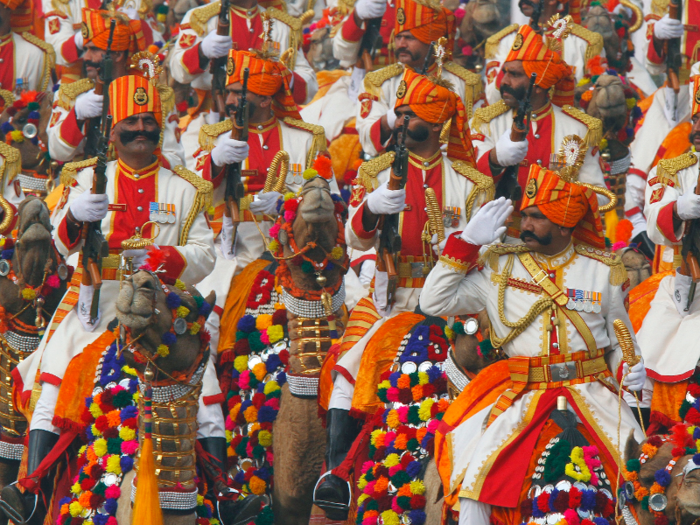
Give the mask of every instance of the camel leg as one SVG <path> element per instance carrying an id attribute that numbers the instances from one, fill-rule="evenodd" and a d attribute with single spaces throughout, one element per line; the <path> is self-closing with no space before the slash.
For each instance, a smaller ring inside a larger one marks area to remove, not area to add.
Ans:
<path id="1" fill-rule="evenodd" d="M 20 461 L 0 458 L 0 489 L 3 487 L 8 485 L 17 480 L 17 476 L 19 469 L 20 465 Z"/>
<path id="2" fill-rule="evenodd" d="M 118 508 L 116 516 L 119 525 L 132 525 L 131 483 L 136 474 L 135 470 L 132 470 L 123 477 L 121 488 L 121 494 L 118 500 Z M 184 515 L 175 514 L 171 514 L 167 511 L 163 511 L 163 521 L 168 525 L 196 525 L 196 513 Z"/>
<path id="3" fill-rule="evenodd" d="M 318 408 L 316 399 L 301 399 L 291 395 L 287 383 L 282 387 L 281 407 L 273 428 L 275 459 L 274 469 L 273 508 L 276 525 L 308 525 L 312 504 L 312 491 L 321 471 L 325 449 L 325 433 L 317 413 Z"/>
<path id="4" fill-rule="evenodd" d="M 424 482 L 426 489 L 425 495 L 426 499 L 426 508 L 425 506 L 426 518 L 425 525 L 440 525 L 441 523 L 443 504 L 443 496 L 442 483 L 436 465 L 435 460 L 431 459 L 426 469 L 424 477 Z"/>

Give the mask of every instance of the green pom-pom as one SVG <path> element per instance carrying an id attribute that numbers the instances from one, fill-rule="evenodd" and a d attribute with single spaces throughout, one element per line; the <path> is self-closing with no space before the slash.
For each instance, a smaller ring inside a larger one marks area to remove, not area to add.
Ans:
<path id="1" fill-rule="evenodd" d="M 199 310 L 204 302 L 204 299 L 200 296 L 195 296 L 194 299 L 197 306 L 197 310 L 198 308 Z"/>
<path id="2" fill-rule="evenodd" d="M 626 468 L 628 472 L 639 472 L 641 467 L 641 464 L 639 459 L 634 458 L 629 460 L 626 463 Z"/>
<path id="3" fill-rule="evenodd" d="M 250 333 L 248 337 L 249 344 L 252 351 L 257 353 L 262 351 L 266 346 L 265 344 L 261 342 L 261 336 L 260 332 L 255 331 Z"/>
<path id="4" fill-rule="evenodd" d="M 416 438 L 411 438 L 407 443 L 407 449 L 412 452 L 415 452 L 420 446 L 420 444 Z"/>
<path id="5" fill-rule="evenodd" d="M 272 509 L 266 505 L 262 510 L 255 519 L 255 525 L 273 525 L 274 521 L 274 515 Z"/>
<path id="6" fill-rule="evenodd" d="M 478 346 L 483 356 L 486 357 L 492 353 L 493 351 L 493 347 L 492 343 L 490 339 L 485 339 L 479 343 Z"/>
<path id="7" fill-rule="evenodd" d="M 117 454 L 121 455 L 121 445 L 123 440 L 119 438 L 111 438 L 107 440 L 108 448 L 108 454 Z"/>
<path id="8" fill-rule="evenodd" d="M 421 423 L 422 422 L 419 416 L 419 406 L 417 405 L 413 405 L 409 408 L 408 417 L 408 422 L 411 424 L 417 425 Z"/>
<path id="9" fill-rule="evenodd" d="M 253 449 L 253 456 L 258 459 L 260 459 L 264 457 L 265 453 L 265 449 L 266 448 L 261 445 L 256 445 Z"/>
<path id="10" fill-rule="evenodd" d="M 162 4 L 157 7 L 156 12 L 158 14 L 167 14 L 169 10 L 169 6 L 165 4 Z"/>
<path id="11" fill-rule="evenodd" d="M 103 482 L 99 482 L 93 487 L 92 492 L 100 496 L 104 496 L 107 487 L 106 486 Z"/>
<path id="12" fill-rule="evenodd" d="M 456 335 L 463 335 L 465 334 L 464 327 L 464 323 L 460 322 L 455 322 L 452 328 Z"/>
<path id="13" fill-rule="evenodd" d="M 644 496 L 641 502 L 642 508 L 646 511 L 648 512 L 649 510 L 648 501 L 649 503 L 649 496 L 647 495 L 648 496 Z"/>
<path id="14" fill-rule="evenodd" d="M 365 479 L 369 482 L 373 481 L 376 479 L 370 468 L 365 474 Z"/>
<path id="15" fill-rule="evenodd" d="M 378 502 L 375 500 L 370 500 L 367 502 L 366 509 L 367 510 L 378 510 L 379 508 Z"/>
<path id="16" fill-rule="evenodd" d="M 566 466 L 569 462 L 572 448 L 570 444 L 567 440 L 561 439 L 551 447 L 549 456 L 547 458 L 544 467 L 544 478 L 546 482 L 553 482 L 564 476 Z"/>
<path id="17" fill-rule="evenodd" d="M 248 334 L 249 333 L 238 330 L 237 332 L 236 330 L 236 341 L 237 341 L 248 338 Z"/>
<path id="18" fill-rule="evenodd" d="M 686 417 L 687 413 L 691 407 L 690 401 L 684 400 L 681 405 L 680 409 L 679 410 L 679 415 L 682 420 Z"/>
<path id="19" fill-rule="evenodd" d="M 369 453 L 368 455 L 370 458 L 373 457 L 376 452 L 376 448 L 374 445 L 370 444 L 369 447 Z M 367 476 L 369 474 L 368 472 Z"/>
<path id="20" fill-rule="evenodd" d="M 132 404 L 132 397 L 131 393 L 127 390 L 122 390 L 115 395 L 113 399 L 113 405 L 117 408 L 123 408 Z"/>
<path id="21" fill-rule="evenodd" d="M 39 111 L 40 109 L 40 104 L 36 102 L 30 102 L 29 104 L 28 102 L 27 108 L 30 112 L 33 111 Z"/>
<path id="22" fill-rule="evenodd" d="M 408 483 L 410 483 L 411 480 L 408 474 L 404 470 L 400 470 L 394 474 L 391 478 L 391 482 L 395 487 L 399 488 Z"/>
<path id="23" fill-rule="evenodd" d="M 314 269 L 313 265 L 308 261 L 303 261 L 301 265 L 301 268 L 304 273 L 311 273 L 315 270 Z"/>
<path id="24" fill-rule="evenodd" d="M 246 451 L 248 440 L 247 436 L 241 440 L 241 441 L 235 449 L 236 455 L 240 457 L 245 457 L 246 455 Z"/>
<path id="25" fill-rule="evenodd" d="M 409 510 L 411 507 L 411 498 L 407 496 L 400 496 L 397 498 L 397 502 L 398 506 L 405 510 Z"/>
<path id="26" fill-rule="evenodd" d="M 386 403 L 388 402 L 387 395 L 387 390 L 385 389 L 378 389 L 377 394 L 377 395 L 382 402 Z"/>
<path id="27" fill-rule="evenodd" d="M 419 384 L 419 377 L 418 372 L 414 372 L 410 374 L 409 375 L 410 383 L 411 387 L 413 387 Z"/>

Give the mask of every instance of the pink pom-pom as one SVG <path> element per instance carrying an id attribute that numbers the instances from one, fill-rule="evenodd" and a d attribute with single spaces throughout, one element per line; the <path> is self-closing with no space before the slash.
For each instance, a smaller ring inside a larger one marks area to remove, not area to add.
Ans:
<path id="1" fill-rule="evenodd" d="M 268 464 L 272 465 L 273 464 L 274 456 L 273 452 L 270 450 L 268 450 L 266 454 L 266 456 Z"/>
<path id="2" fill-rule="evenodd" d="M 400 464 L 396 465 L 395 465 L 389 468 L 389 474 L 390 476 L 394 476 L 397 472 L 403 469 L 402 465 Z"/>
<path id="3" fill-rule="evenodd" d="M 364 462 L 361 469 L 361 473 L 364 474 L 372 468 L 373 468 L 374 464 L 374 462 L 372 461 L 368 461 Z"/>
<path id="4" fill-rule="evenodd" d="M 247 390 L 245 389 L 250 389 L 250 371 L 248 370 L 244 370 L 241 374 L 239 378 L 239 388 L 242 389 Z"/>
<path id="5" fill-rule="evenodd" d="M 279 410 L 280 406 L 279 402 L 280 404 L 279 398 L 272 398 L 270 399 L 264 403 L 265 406 L 269 406 L 275 410 Z"/>
<path id="6" fill-rule="evenodd" d="M 429 432 L 434 434 L 440 422 L 441 421 L 437 419 L 433 419 L 428 423 L 427 428 Z"/>
<path id="7" fill-rule="evenodd" d="M 396 437 L 396 433 L 394 432 L 387 432 L 384 437 L 384 446 L 387 447 L 391 446 L 391 445 L 394 441 Z"/>
<path id="8" fill-rule="evenodd" d="M 260 333 L 260 339 L 263 344 L 269 345 L 270 343 L 269 337 L 266 330 Z"/>
<path id="9" fill-rule="evenodd" d="M 58 288 L 60 285 L 60 280 L 58 276 L 56 275 L 49 275 L 47 279 L 46 284 L 52 288 Z"/>
<path id="10" fill-rule="evenodd" d="M 564 517 L 567 522 L 568 525 L 580 525 L 580 520 L 578 515 L 576 511 L 572 509 L 567 509 L 564 513 Z"/>
<path id="11" fill-rule="evenodd" d="M 227 417 L 225 423 L 225 428 L 226 430 L 233 431 L 235 428 L 235 424 L 233 420 L 229 417 Z"/>
<path id="12" fill-rule="evenodd" d="M 467 45 L 462 48 L 462 54 L 465 56 L 471 56 L 473 53 L 473 49 L 471 46 Z"/>
<path id="13" fill-rule="evenodd" d="M 370 481 L 365 487 L 363 491 L 365 494 L 372 495 L 374 492 L 374 487 L 376 483 L 375 481 Z"/>
<path id="14" fill-rule="evenodd" d="M 107 521 L 106 525 L 118 525 L 117 519 L 113 516 L 110 516 Z"/>
<path id="15" fill-rule="evenodd" d="M 409 408 L 406 406 L 402 406 L 397 409 L 397 413 L 399 417 L 400 422 L 403 423 L 407 423 L 408 421 L 408 414 Z"/>
<path id="16" fill-rule="evenodd" d="M 390 387 L 387 391 L 386 396 L 387 394 L 387 399 L 391 402 L 398 402 L 399 400 L 399 392 L 398 388 L 394 387 Z"/>
<path id="17" fill-rule="evenodd" d="M 280 228 L 281 230 L 280 224 L 276 223 L 270 228 L 269 233 L 270 237 L 277 239 L 279 234 Z"/>
<path id="18" fill-rule="evenodd" d="M 378 517 L 376 516 L 370 516 L 370 517 L 363 519 L 362 525 L 376 525 L 378 522 Z"/>
<path id="19" fill-rule="evenodd" d="M 116 485 L 112 485 L 105 490 L 105 497 L 108 498 L 119 498 L 121 494 L 121 492 L 120 488 Z"/>
<path id="20" fill-rule="evenodd" d="M 457 25 L 461 24 L 461 22 L 463 19 L 465 15 L 465 10 L 461 5 L 459 8 L 454 11 L 454 17 L 455 15 Z"/>
<path id="21" fill-rule="evenodd" d="M 627 243 L 622 241 L 616 241 L 612 246 L 612 251 L 614 252 L 616 251 L 624 248 L 627 247 Z"/>
<path id="22" fill-rule="evenodd" d="M 404 511 L 404 509 L 399 506 L 397 502 L 397 497 L 394 497 L 392 501 L 392 510 L 397 513 L 397 514 L 402 515 Z"/>
<path id="23" fill-rule="evenodd" d="M 285 211 L 284 214 L 284 218 L 286 222 L 291 222 L 295 219 L 296 215 L 296 212 L 289 211 Z"/>
<path id="24" fill-rule="evenodd" d="M 126 441 L 122 442 L 121 447 L 122 454 L 131 455 L 135 454 L 138 449 L 138 441 L 134 440 L 129 440 L 131 441 Z"/>

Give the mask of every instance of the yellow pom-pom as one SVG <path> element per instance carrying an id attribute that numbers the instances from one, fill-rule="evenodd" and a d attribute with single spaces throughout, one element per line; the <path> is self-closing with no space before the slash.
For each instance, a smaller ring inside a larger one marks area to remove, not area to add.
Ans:
<path id="1" fill-rule="evenodd" d="M 318 175 L 318 173 L 315 169 L 311 168 L 309 168 L 304 171 L 302 175 L 304 180 L 309 180 L 314 177 Z"/>
<path id="2" fill-rule="evenodd" d="M 399 525 L 400 522 L 398 514 L 392 510 L 387 510 L 383 512 L 382 511 L 381 515 L 384 525 Z"/>
<path id="3" fill-rule="evenodd" d="M 578 83 L 577 86 L 583 86 L 590 83 L 592 81 L 588 78 L 583 77 Z"/>
<path id="4" fill-rule="evenodd" d="M 69 507 L 71 516 L 74 517 L 78 517 L 83 510 L 82 504 L 81 506 L 79 502 L 75 501 L 71 503 Z"/>
<path id="5" fill-rule="evenodd" d="M 258 433 L 258 438 L 259 444 L 265 447 L 268 447 L 272 445 L 272 435 L 269 431 L 263 430 Z"/>
<path id="6" fill-rule="evenodd" d="M 358 506 L 360 506 L 368 497 L 369 499 L 369 495 L 365 494 L 361 494 L 358 498 Z"/>
<path id="7" fill-rule="evenodd" d="M 199 323 L 195 322 L 193 322 L 190 329 L 190 333 L 191 335 L 195 335 L 200 331 L 201 327 Z"/>
<path id="8" fill-rule="evenodd" d="M 400 463 L 400 459 L 398 455 L 399 454 L 393 453 L 388 455 L 386 459 L 384 461 L 384 465 L 387 467 L 392 467 L 397 465 Z"/>
<path id="9" fill-rule="evenodd" d="M 210 206 L 207 208 L 207 212 L 209 216 L 214 217 L 215 213 L 215 208 L 214 206 Z"/>
<path id="10" fill-rule="evenodd" d="M 183 318 L 187 317 L 187 316 L 190 312 L 190 310 L 186 307 L 181 305 L 176 310 L 178 317 Z"/>
<path id="11" fill-rule="evenodd" d="M 186 285 L 180 279 L 176 279 L 175 284 L 176 287 L 181 290 L 185 290 L 186 289 Z"/>
<path id="12" fill-rule="evenodd" d="M 107 442 L 105 439 L 101 438 L 95 441 L 93 445 L 95 454 L 99 457 L 103 457 L 107 453 L 108 449 L 107 446 Z"/>
<path id="13" fill-rule="evenodd" d="M 33 300 L 36 298 L 36 293 L 33 289 L 29 288 L 24 288 L 21 293 L 22 293 L 23 300 L 24 299 L 28 301 Z"/>
<path id="14" fill-rule="evenodd" d="M 23 131 L 15 130 L 10 132 L 11 137 L 12 141 L 16 143 L 20 143 L 24 142 L 25 137 L 24 136 L 22 132 Z"/>
<path id="15" fill-rule="evenodd" d="M 157 354 L 162 357 L 166 357 L 170 354 L 168 346 L 162 344 L 157 347 Z"/>
<path id="16" fill-rule="evenodd" d="M 244 356 L 237 356 L 234 360 L 234 368 L 240 373 L 241 373 L 248 368 L 248 356 L 242 355 Z"/>
<path id="17" fill-rule="evenodd" d="M 122 371 L 127 374 L 132 376 L 136 376 L 137 374 L 136 370 L 133 368 L 126 365 L 122 367 Z"/>
<path id="18" fill-rule="evenodd" d="M 424 385 L 429 383 L 429 377 L 427 373 L 425 372 L 420 372 L 418 373 L 419 383 L 420 385 Z"/>
<path id="19" fill-rule="evenodd" d="M 373 431 L 371 434 L 371 442 L 377 449 L 380 445 L 379 443 L 383 444 L 384 437 L 385 433 L 381 430 L 380 429 Z"/>
<path id="20" fill-rule="evenodd" d="M 425 486 L 422 480 L 415 480 L 410 482 L 410 485 L 411 493 L 417 495 L 423 495 L 425 492 Z"/>
<path id="21" fill-rule="evenodd" d="M 167 15 L 163 13 L 159 13 L 156 17 L 158 22 L 163 23 L 165 23 L 167 19 Z"/>
<path id="22" fill-rule="evenodd" d="M 358 488 L 361 490 L 365 488 L 367 486 L 368 482 L 364 476 L 358 481 Z"/>
<path id="23" fill-rule="evenodd" d="M 99 416 L 103 415 L 103 413 L 98 404 L 94 403 L 91 403 L 89 410 L 92 415 L 96 420 Z"/>
<path id="24" fill-rule="evenodd" d="M 447 337 L 447 338 L 451 340 L 454 339 L 455 335 L 454 330 L 451 330 L 453 329 L 449 327 L 445 327 L 445 334 Z"/>
<path id="25" fill-rule="evenodd" d="M 264 387 L 264 392 L 267 396 L 268 395 L 273 392 L 280 390 L 279 384 L 275 381 L 273 380 L 268 382 L 267 382 Z"/>
<path id="26" fill-rule="evenodd" d="M 335 260 L 339 260 L 343 257 L 344 253 L 344 251 L 342 247 L 336 246 L 331 251 L 331 258 Z"/>
<path id="27" fill-rule="evenodd" d="M 120 475 L 122 472 L 120 461 L 120 455 L 116 454 L 109 457 L 107 461 L 107 465 L 106 469 L 108 472 Z"/>
<path id="28" fill-rule="evenodd" d="M 119 432 L 119 436 L 122 440 L 126 441 L 130 441 L 135 439 L 136 437 L 135 430 L 131 428 L 127 427 L 122 427 Z"/>
<path id="29" fill-rule="evenodd" d="M 633 109 L 636 104 L 636 99 L 632 97 L 626 99 L 626 104 L 628 109 Z"/>
<path id="30" fill-rule="evenodd" d="M 275 343 L 284 338 L 284 328 L 280 325 L 273 325 L 268 328 L 267 331 L 268 338 L 271 344 Z"/>
<path id="31" fill-rule="evenodd" d="M 0 239 L 0 247 L 4 247 L 5 245 L 5 240 L 6 242 L 5 238 L 1 238 L 3 239 Z"/>
<path id="32" fill-rule="evenodd" d="M 428 421 L 431 416 L 431 408 L 435 401 L 434 399 L 430 398 L 423 401 L 420 406 L 418 412 L 419 418 L 423 421 Z"/>
<path id="33" fill-rule="evenodd" d="M 268 314 L 262 314 L 257 317 L 255 325 L 257 330 L 261 331 L 266 329 L 272 325 L 272 315 Z"/>
<path id="34" fill-rule="evenodd" d="M 273 253 L 278 251 L 280 247 L 280 245 L 278 241 L 273 239 L 268 245 L 268 247 L 269 251 Z"/>
<path id="35" fill-rule="evenodd" d="M 201 495 L 197 495 L 197 506 L 200 506 L 204 504 L 204 497 L 200 494 Z"/>
<path id="36" fill-rule="evenodd" d="M 74 494 L 79 494 L 82 490 L 81 485 L 77 482 L 71 486 L 71 492 Z"/>
<path id="37" fill-rule="evenodd" d="M 284 196 L 284 201 L 286 201 L 290 199 L 295 198 L 295 194 L 292 192 L 287 192 Z"/>
<path id="38" fill-rule="evenodd" d="M 607 139 L 603 138 L 600 142 L 599 145 L 599 149 L 602 150 L 607 149 L 608 145 L 608 143 Z"/>

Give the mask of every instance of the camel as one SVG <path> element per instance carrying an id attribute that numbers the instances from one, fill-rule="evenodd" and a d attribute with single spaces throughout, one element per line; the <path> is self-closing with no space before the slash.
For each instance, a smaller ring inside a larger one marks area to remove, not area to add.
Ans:
<path id="1" fill-rule="evenodd" d="M 59 503 L 60 512 L 59 523 L 65 523 L 69 516 L 94 517 L 101 514 L 104 520 L 113 515 L 121 525 L 132 524 L 133 480 L 141 462 L 139 451 L 143 445 L 145 426 L 143 414 L 145 389 L 152 386 L 153 443 L 159 493 L 164 521 L 174 525 L 194 525 L 198 516 L 212 516 L 211 504 L 197 505 L 197 496 L 201 487 L 197 485 L 196 418 L 202 378 L 209 352 L 207 331 L 201 329 L 215 299 L 214 293 L 205 299 L 191 286 L 165 284 L 154 272 L 141 270 L 124 280 L 117 302 L 118 340 L 111 336 L 111 343 L 101 354 L 95 373 L 95 386 L 85 405 L 92 407 L 92 421 L 85 420 L 95 437 L 78 455 L 80 471 L 74 482 L 72 497 L 63 498 Z M 110 445 L 100 451 L 101 445 L 114 441 L 118 436 L 121 446 Z M 138 403 L 133 400 L 132 393 L 141 391 Z"/>
<path id="2" fill-rule="evenodd" d="M 5 136 L 10 131 L 14 130 L 21 133 L 21 138 L 12 141 L 9 145 L 20 151 L 22 162 L 22 172 L 17 178 L 22 189 L 28 194 L 44 198 L 53 188 L 53 181 L 55 166 L 53 167 L 47 150 L 48 146 L 48 138 L 47 131 L 51 114 L 51 98 L 44 93 L 28 92 L 23 95 L 23 100 L 29 101 L 20 110 L 9 104 L 0 115 L 0 128 Z M 29 117 L 32 112 L 39 112 L 39 119 L 36 123 Z"/>
<path id="3" fill-rule="evenodd" d="M 29 197 L 19 205 L 18 233 L 11 259 L 3 258 L 0 262 L 0 368 L 0 440 L 4 445 L 0 448 L 0 489 L 16 480 L 24 447 L 23 443 L 28 425 L 25 415 L 16 410 L 12 397 L 12 385 L 11 374 L 17 364 L 29 355 L 38 347 L 41 336 L 65 292 L 70 275 L 69 268 L 53 246 L 48 208 L 40 199 Z M 12 241 L 6 239 L 2 250 L 12 250 Z M 22 290 L 35 290 L 34 297 Z"/>
<path id="4" fill-rule="evenodd" d="M 245 499 L 255 495 L 262 496 L 266 502 L 260 514 L 279 524 L 308 524 L 312 506 L 312 491 L 322 467 L 325 448 L 325 436 L 317 407 L 318 380 L 321 364 L 332 343 L 342 333 L 343 327 L 338 318 L 344 295 L 343 280 L 347 264 L 342 224 L 346 209 L 339 197 L 331 194 L 329 183 L 321 177 L 315 177 L 305 182 L 299 197 L 286 201 L 280 219 L 270 232 L 274 239 L 269 247 L 275 261 L 266 253 L 262 260 L 255 261 L 234 278 L 229 295 L 243 293 L 246 309 L 230 317 L 227 308 L 223 312 L 221 341 L 227 336 L 223 332 L 226 325 L 237 327 L 236 342 L 219 354 L 219 374 L 222 390 L 227 396 L 227 428 L 232 434 L 229 451 L 230 467 L 234 490 L 240 490 Z M 274 467 L 274 479 L 269 475 Z"/>
<path id="5" fill-rule="evenodd" d="M 700 470 L 693 460 L 694 452 L 697 452 L 695 444 L 695 436 L 688 433 L 690 426 L 679 424 L 672 429 L 671 434 L 651 436 L 641 443 L 637 443 L 634 437 L 630 435 L 625 446 L 624 456 L 626 461 L 625 478 L 630 478 L 629 472 L 638 468 L 636 475 L 638 481 L 626 481 L 621 497 L 622 514 L 626 525 L 653 525 L 664 521 L 682 525 L 693 525 L 700 517 Z M 650 498 L 646 506 L 634 496 L 649 492 L 657 479 L 662 479 L 656 473 L 660 471 L 667 471 L 671 476 L 665 476 L 668 483 L 661 494 L 665 499 L 658 496 L 656 501 Z M 644 459 L 643 447 L 649 457 L 642 462 L 640 458 Z M 637 491 L 643 487 L 642 493 Z"/>

